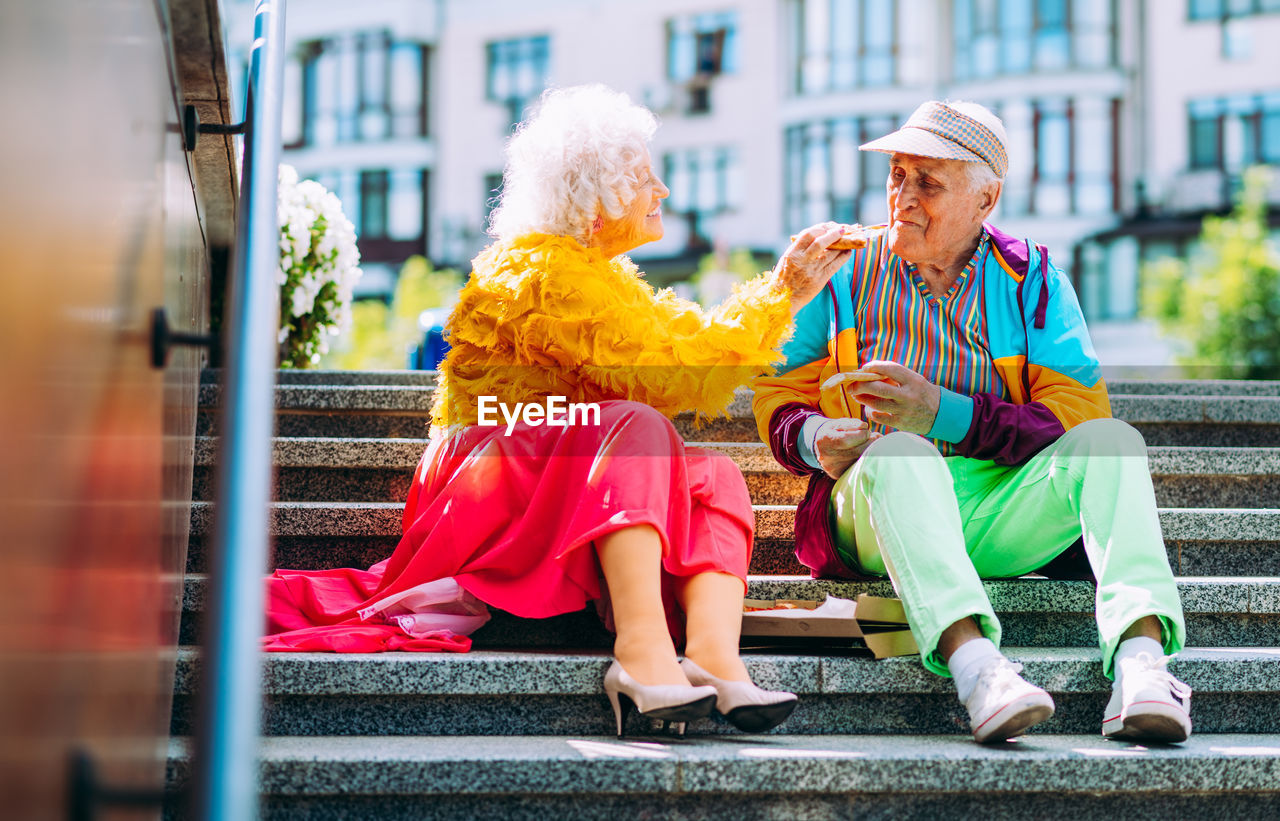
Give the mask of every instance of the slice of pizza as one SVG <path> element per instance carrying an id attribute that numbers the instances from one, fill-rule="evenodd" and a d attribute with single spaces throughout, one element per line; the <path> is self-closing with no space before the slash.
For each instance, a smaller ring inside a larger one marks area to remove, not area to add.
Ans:
<path id="1" fill-rule="evenodd" d="M 879 381 L 885 379 L 884 375 L 870 371 L 858 370 L 858 371 L 838 373 L 825 380 L 821 386 L 821 390 L 826 390 L 850 383 Z"/>
<path id="2" fill-rule="evenodd" d="M 853 250 L 865 247 L 868 242 L 868 235 L 861 224 L 844 225 L 844 232 L 829 248 L 835 250 Z"/>
<path id="3" fill-rule="evenodd" d="M 869 240 L 866 230 L 861 224 L 843 225 L 843 233 L 828 248 L 832 250 L 853 250 L 865 247 Z M 796 235 L 792 235 L 790 239 L 793 243 L 797 239 Z"/>

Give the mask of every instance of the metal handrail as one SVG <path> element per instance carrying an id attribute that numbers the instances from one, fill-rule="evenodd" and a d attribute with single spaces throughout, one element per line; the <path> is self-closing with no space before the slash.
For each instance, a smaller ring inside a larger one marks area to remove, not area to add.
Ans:
<path id="1" fill-rule="evenodd" d="M 261 696 L 261 641 L 264 607 L 264 578 L 268 558 L 271 445 L 274 423 L 274 388 L 277 351 L 278 293 L 275 276 L 278 265 L 277 183 L 281 146 L 285 0 L 259 0 L 255 9 L 255 29 L 245 110 L 246 136 L 235 249 L 229 281 L 224 347 L 220 448 L 202 671 L 201 704 L 193 774 L 194 817 L 211 821 L 241 821 L 258 818 L 258 772 Z"/>

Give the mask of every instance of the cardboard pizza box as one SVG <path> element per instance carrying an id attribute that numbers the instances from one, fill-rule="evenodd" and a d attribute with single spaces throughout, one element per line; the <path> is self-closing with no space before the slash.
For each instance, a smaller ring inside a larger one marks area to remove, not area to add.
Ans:
<path id="1" fill-rule="evenodd" d="M 900 600 L 860 594 L 855 601 L 829 595 L 825 601 L 797 600 L 770 600 L 748 599 L 744 601 L 742 636 L 745 641 L 765 639 L 765 645 L 775 640 L 779 644 L 793 645 L 808 642 L 836 646 L 866 646 L 876 658 L 916 654 L 918 649 L 907 625 L 905 614 Z"/>

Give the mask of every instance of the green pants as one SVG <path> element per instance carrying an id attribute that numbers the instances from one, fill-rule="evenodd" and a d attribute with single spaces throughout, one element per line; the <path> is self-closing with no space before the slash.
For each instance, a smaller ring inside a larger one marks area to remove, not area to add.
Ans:
<path id="1" fill-rule="evenodd" d="M 1165 652 L 1176 653 L 1186 642 L 1182 609 L 1162 539 L 1144 443 L 1138 431 L 1116 419 L 1097 419 L 1077 425 L 1022 466 L 1008 467 L 965 457 L 942 457 L 931 442 L 913 434 L 897 432 L 876 441 L 836 484 L 830 497 L 837 551 L 848 566 L 872 574 L 889 576 L 904 606 L 925 667 L 944 676 L 950 672 L 936 648 L 943 631 L 958 620 L 972 616 L 986 636 L 999 646 L 1001 628 L 979 579 L 1019 576 L 1041 567 L 1083 536 L 1086 554 L 1097 580 L 1096 613 L 1104 673 L 1113 678 L 1113 658 L 1122 633 L 1138 619 L 1152 614 L 1161 620 Z"/>

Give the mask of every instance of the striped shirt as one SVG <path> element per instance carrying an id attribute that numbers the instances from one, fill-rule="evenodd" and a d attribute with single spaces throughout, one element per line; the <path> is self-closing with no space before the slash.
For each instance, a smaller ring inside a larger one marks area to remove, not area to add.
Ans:
<path id="1" fill-rule="evenodd" d="M 853 300 L 857 310 L 859 366 L 876 359 L 896 362 L 917 372 L 933 383 L 964 395 L 990 392 L 1007 400 L 1010 396 L 995 367 L 989 344 L 983 307 L 985 284 L 982 274 L 986 255 L 990 252 L 990 240 L 985 228 L 974 254 L 944 297 L 933 296 L 916 266 L 889 252 L 880 266 L 878 247 L 869 247 L 862 257 L 854 282 Z M 934 439 L 944 455 L 951 455 L 955 448 L 949 443 Z M 884 433 L 892 429 L 872 422 L 870 428 Z"/>

